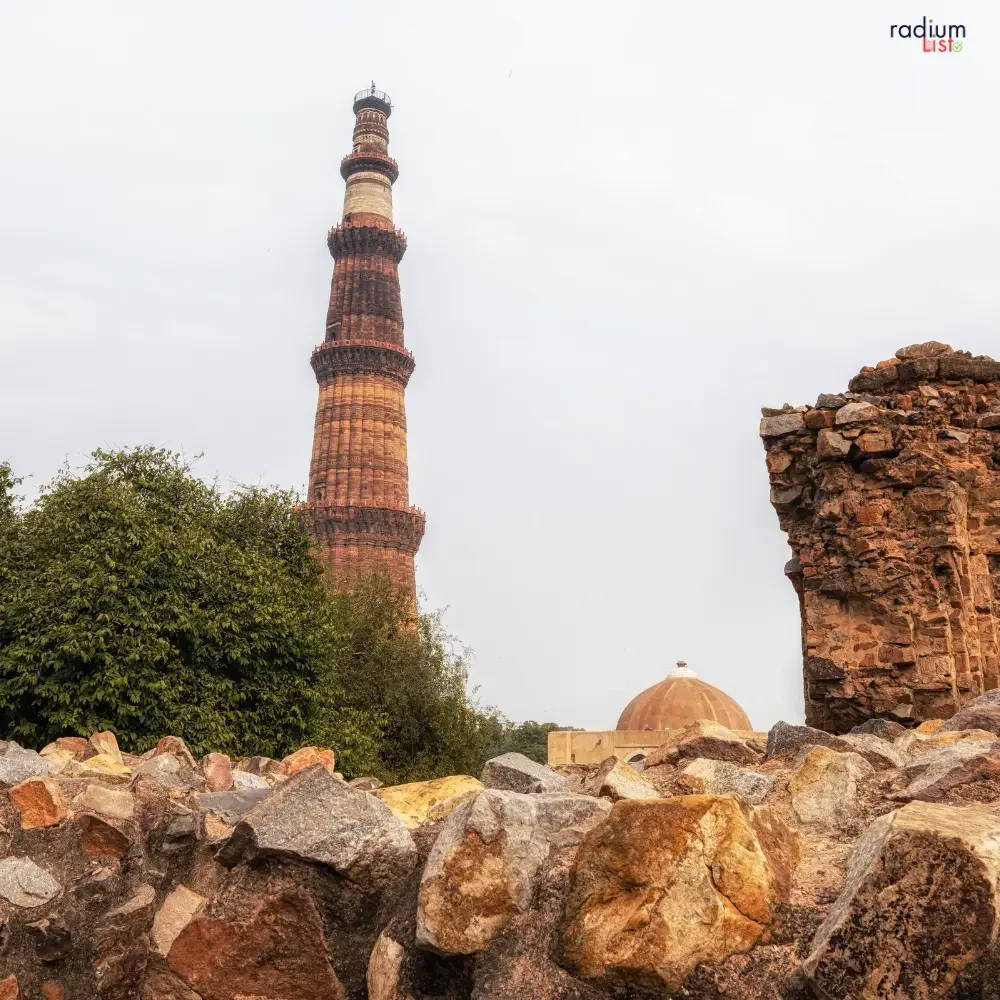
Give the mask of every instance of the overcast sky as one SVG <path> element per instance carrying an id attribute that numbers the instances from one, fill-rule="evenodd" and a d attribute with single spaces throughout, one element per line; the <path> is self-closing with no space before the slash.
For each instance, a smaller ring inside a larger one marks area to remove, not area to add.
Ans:
<path id="1" fill-rule="evenodd" d="M 351 146 L 352 94 L 373 80 L 393 98 L 390 151 L 400 163 L 394 213 L 410 244 L 400 269 L 407 341 L 418 363 L 407 393 L 411 499 L 428 512 L 417 582 L 474 654 L 473 683 L 508 716 L 609 729 L 628 700 L 681 659 L 742 703 L 757 728 L 803 717 L 797 601 L 781 570 L 790 553 L 769 503 L 758 407 L 810 401 L 906 344 L 932 338 L 998 357 L 1000 10 L 983 0 L 941 8 L 851 0 L 838 4 L 499 3 L 185 2 L 35 2 L 0 3 L 0 451 L 36 486 L 98 447 L 151 442 L 203 456 L 202 474 L 303 488 L 307 475 L 317 390 L 308 357 L 323 335 L 331 268 L 324 235 L 340 217 L 344 187 L 337 166 Z M 889 38 L 889 27 L 926 16 L 967 25 L 962 54 L 924 54 L 918 41 Z"/>

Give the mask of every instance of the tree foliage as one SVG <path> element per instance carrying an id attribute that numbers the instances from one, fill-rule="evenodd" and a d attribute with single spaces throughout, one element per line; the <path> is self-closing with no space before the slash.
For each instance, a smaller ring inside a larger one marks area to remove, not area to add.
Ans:
<path id="1" fill-rule="evenodd" d="M 393 587 L 385 573 L 373 572 L 350 593 L 332 594 L 294 515 L 294 493 L 244 486 L 227 493 L 199 479 L 180 456 L 148 447 L 116 452 L 97 451 L 82 472 L 62 471 L 28 510 L 21 510 L 10 466 L 0 465 L 0 734 L 37 746 L 58 736 L 111 729 L 128 750 L 142 752 L 167 733 L 182 736 L 195 751 L 278 757 L 308 742 L 333 747 L 347 776 L 369 773 L 390 783 L 458 773 L 478 774 L 486 758 L 512 749 L 544 761 L 546 735 L 554 723 L 513 725 L 495 710 L 481 708 L 468 688 L 468 652 L 449 636 L 439 613 L 418 613 L 409 595 Z"/>
<path id="2" fill-rule="evenodd" d="M 181 734 L 195 749 L 279 755 L 307 738 L 317 688 L 329 683 L 337 636 L 320 572 L 291 514 L 292 496 L 279 491 L 244 487 L 226 495 L 193 475 L 188 464 L 166 451 L 143 448 L 125 452 L 97 452 L 81 476 L 64 470 L 25 514 L 10 514 L 0 561 L 5 582 L 0 598 L 0 730 L 33 745 L 67 734 L 112 729 L 131 750 L 144 751 L 165 733 Z M 7 472 L 0 511 L 11 510 L 12 476 Z"/>

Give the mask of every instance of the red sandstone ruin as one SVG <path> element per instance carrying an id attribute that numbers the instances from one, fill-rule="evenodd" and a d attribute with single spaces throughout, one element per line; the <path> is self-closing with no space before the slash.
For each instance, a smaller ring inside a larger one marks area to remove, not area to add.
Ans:
<path id="1" fill-rule="evenodd" d="M 893 358 L 862 369 L 842 395 L 821 394 L 814 405 L 763 410 L 760 432 L 766 449 L 772 502 L 794 555 L 785 568 L 800 599 L 807 722 L 814 727 L 840 733 L 874 716 L 914 725 L 931 718 L 948 718 L 966 701 L 1000 684 L 1000 635 L 996 587 L 1000 581 L 1000 362 L 933 342 L 900 349 Z"/>

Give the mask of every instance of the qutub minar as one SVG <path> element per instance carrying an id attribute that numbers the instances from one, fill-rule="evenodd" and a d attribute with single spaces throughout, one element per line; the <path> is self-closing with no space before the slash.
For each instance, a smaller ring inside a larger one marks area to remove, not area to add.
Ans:
<path id="1" fill-rule="evenodd" d="M 389 157 L 387 120 L 393 109 L 389 97 L 373 85 L 355 96 L 353 149 L 340 163 L 346 186 L 342 222 L 329 232 L 328 245 L 335 262 L 324 343 L 314 349 L 311 361 L 319 386 L 307 501 L 300 509 L 301 524 L 320 542 L 322 557 L 334 588 L 348 588 L 359 575 L 383 563 L 393 581 L 415 595 L 414 558 L 425 530 L 425 514 L 409 504 L 404 390 L 414 367 L 413 356 L 404 348 L 402 310 L 397 266 L 406 249 L 406 237 L 392 225 L 392 186 L 398 175 L 397 162 Z"/>

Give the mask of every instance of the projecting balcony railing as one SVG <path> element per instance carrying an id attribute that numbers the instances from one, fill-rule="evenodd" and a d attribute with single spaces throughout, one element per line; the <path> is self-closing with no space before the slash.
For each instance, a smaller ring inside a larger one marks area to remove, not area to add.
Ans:
<path id="1" fill-rule="evenodd" d="M 408 350 L 390 342 L 367 340 L 348 339 L 346 340 L 327 340 L 315 347 L 313 353 L 339 347 L 360 347 L 390 350 L 403 355 L 412 360 L 414 355 Z"/>
<path id="2" fill-rule="evenodd" d="M 346 181 L 352 172 L 368 168 L 384 174 L 394 183 L 399 174 L 398 162 L 387 155 L 368 150 L 350 153 L 342 159 L 340 169 L 341 175 Z"/>
<path id="3" fill-rule="evenodd" d="M 386 104 L 391 106 L 391 101 L 388 94 L 385 91 L 377 90 L 373 84 L 372 86 L 356 93 L 354 101 L 357 102 L 367 98 L 372 98 L 381 101 Z"/>

